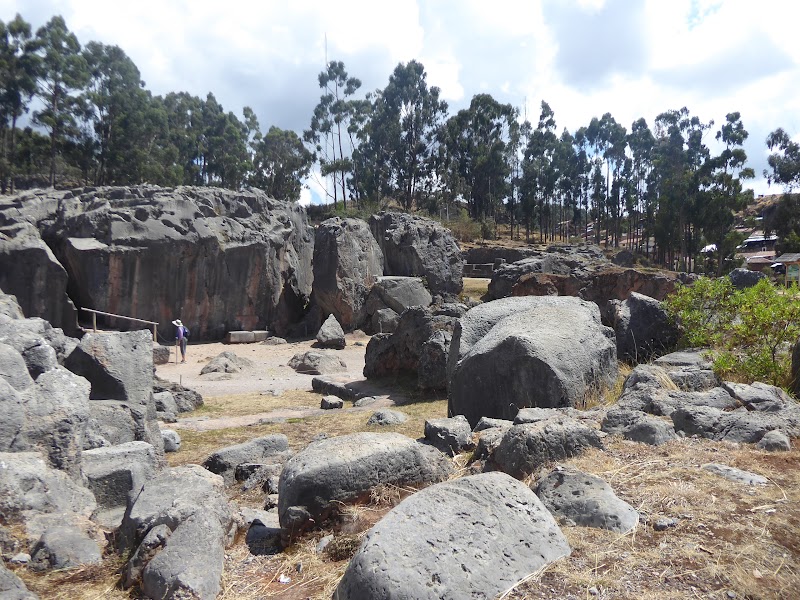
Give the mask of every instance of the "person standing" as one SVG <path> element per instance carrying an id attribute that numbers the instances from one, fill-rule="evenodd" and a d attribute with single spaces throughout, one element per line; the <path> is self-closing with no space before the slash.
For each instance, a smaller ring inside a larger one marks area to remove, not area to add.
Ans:
<path id="1" fill-rule="evenodd" d="M 183 326 L 181 319 L 177 319 L 171 322 L 176 328 L 176 342 L 180 348 L 182 358 L 181 363 L 185 363 L 186 354 L 189 332 L 187 328 Z"/>

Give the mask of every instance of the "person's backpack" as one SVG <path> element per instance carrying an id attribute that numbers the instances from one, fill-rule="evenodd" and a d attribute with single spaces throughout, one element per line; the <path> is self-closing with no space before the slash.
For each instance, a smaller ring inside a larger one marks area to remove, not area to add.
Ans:
<path id="1" fill-rule="evenodd" d="M 183 331 L 184 337 L 188 339 L 190 336 L 190 332 L 188 328 L 184 326 L 183 329 Z"/>

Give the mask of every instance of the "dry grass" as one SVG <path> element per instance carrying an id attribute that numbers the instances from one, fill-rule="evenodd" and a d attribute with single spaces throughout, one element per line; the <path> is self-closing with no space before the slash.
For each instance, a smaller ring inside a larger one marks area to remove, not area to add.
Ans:
<path id="1" fill-rule="evenodd" d="M 485 278 L 465 278 L 463 280 L 463 289 L 460 295 L 462 299 L 468 297 L 474 300 L 480 300 L 482 296 L 488 292 L 488 286 L 491 279 Z"/>
<path id="2" fill-rule="evenodd" d="M 287 390 L 277 396 L 267 393 L 258 392 L 208 397 L 204 398 L 204 404 L 196 410 L 190 413 L 184 413 L 180 417 L 197 417 L 206 416 L 212 418 L 246 416 L 286 408 L 318 408 L 320 403 L 320 395 L 311 392 L 298 390 Z"/>
<path id="3" fill-rule="evenodd" d="M 84 566 L 79 568 L 49 572 L 41 575 L 36 575 L 25 569 L 20 569 L 15 572 L 25 583 L 29 590 L 39 595 L 41 599 L 56 600 L 92 599 L 101 600 L 129 600 L 133 597 L 128 591 L 122 590 L 119 584 L 120 573 L 124 563 L 122 557 L 113 554 L 106 557 L 101 564 Z"/>

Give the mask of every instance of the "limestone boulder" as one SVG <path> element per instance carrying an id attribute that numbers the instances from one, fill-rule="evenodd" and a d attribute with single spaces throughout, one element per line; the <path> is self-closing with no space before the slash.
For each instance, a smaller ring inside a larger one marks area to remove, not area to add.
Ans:
<path id="1" fill-rule="evenodd" d="M 368 224 L 360 219 L 334 217 L 325 221 L 318 227 L 315 235 L 313 265 L 313 282 L 314 298 L 324 314 L 332 314 L 344 329 L 351 330 L 361 326 L 364 317 L 363 310 L 370 288 L 377 278 L 384 274 L 384 257 L 379 245 L 371 234 Z"/>
<path id="2" fill-rule="evenodd" d="M 613 384 L 618 372 L 614 331 L 602 325 L 597 305 L 574 298 L 562 297 L 526 297 L 504 299 L 483 304 L 469 310 L 456 325 L 448 356 L 449 392 L 448 413 L 463 414 L 473 427 L 483 417 L 512 419 L 521 407 L 556 407 L 573 406 L 582 402 L 594 391 Z"/>
<path id="3" fill-rule="evenodd" d="M 286 538 L 290 539 L 314 523 L 320 524 L 335 513 L 342 504 L 354 502 L 367 496 L 372 489 L 381 484 L 412 486 L 420 487 L 446 479 L 452 471 L 451 462 L 439 451 L 400 434 L 364 432 L 324 439 L 311 444 L 287 461 L 280 476 L 278 513 Z"/>
<path id="4" fill-rule="evenodd" d="M 431 294 L 449 297 L 457 296 L 463 288 L 463 261 L 458 244 L 451 232 L 433 220 L 424 217 L 398 212 L 383 212 L 371 216 L 369 222 L 370 229 L 383 253 L 385 262 L 384 275 L 424 277 Z"/>
<path id="5" fill-rule="evenodd" d="M 370 530 L 350 563 L 333 596 L 337 600 L 355 600 L 364 598 L 452 600 L 464 598 L 495 598 L 529 574 L 570 553 L 570 547 L 551 515 L 529 488 L 501 472 L 465 477 L 431 486 L 406 498 Z"/>

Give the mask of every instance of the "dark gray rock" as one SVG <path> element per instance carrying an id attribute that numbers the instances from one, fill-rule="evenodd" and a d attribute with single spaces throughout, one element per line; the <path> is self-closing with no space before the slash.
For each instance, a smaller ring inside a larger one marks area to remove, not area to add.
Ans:
<path id="1" fill-rule="evenodd" d="M 474 428 L 472 432 L 479 432 L 491 428 L 507 428 L 511 426 L 513 422 L 509 420 L 489 418 L 490 417 L 482 417 Z"/>
<path id="2" fill-rule="evenodd" d="M 0 342 L 10 345 L 21 354 L 31 378 L 35 380 L 40 374 L 58 367 L 59 363 L 57 353 L 44 336 L 46 330 L 45 325 L 48 329 L 50 325 L 43 321 L 32 323 L 26 320 L 14 320 L 0 326 Z"/>
<path id="3" fill-rule="evenodd" d="M 7 294 L 0 288 L 0 316 L 4 316 L 13 320 L 24 319 L 25 316 L 15 296 L 10 294 Z"/>
<path id="4" fill-rule="evenodd" d="M 676 345 L 680 335 L 677 325 L 673 323 L 659 301 L 633 291 L 626 300 L 610 300 L 608 308 L 609 319 L 616 334 L 617 354 L 618 358 L 636 363 L 648 361 L 654 354 L 672 350 Z"/>
<path id="5" fill-rule="evenodd" d="M 447 372 L 448 354 L 453 334 L 447 331 L 436 331 L 422 346 L 420 353 L 418 371 L 418 385 L 419 389 L 442 390 L 447 390 Z"/>
<path id="6" fill-rule="evenodd" d="M 785 434 L 777 430 L 773 430 L 765 433 L 761 440 L 755 445 L 758 449 L 771 452 L 780 451 L 790 451 L 792 447 L 790 440 Z"/>
<path id="7" fill-rule="evenodd" d="M 176 414 L 180 412 L 174 397 L 171 392 L 167 391 L 153 393 L 153 398 L 156 410 L 159 414 L 164 412 Z"/>
<path id="8" fill-rule="evenodd" d="M 371 318 L 369 330 L 373 333 L 392 333 L 396 331 L 399 324 L 400 316 L 397 312 L 389 308 L 383 308 L 375 311 Z"/>
<path id="9" fill-rule="evenodd" d="M 732 410 L 738 407 L 739 403 L 722 388 L 715 388 L 700 392 L 686 392 L 650 387 L 634 387 L 624 391 L 618 402 L 618 406 L 625 409 L 641 411 L 660 416 L 671 416 L 677 408 L 712 407 L 721 410 Z"/>
<path id="10" fill-rule="evenodd" d="M 487 428 L 479 431 L 477 444 L 471 460 L 485 460 L 489 458 L 496 449 L 505 434 L 511 426 L 510 422 L 504 421 L 508 425 Z"/>
<path id="11" fill-rule="evenodd" d="M 351 384 L 324 377 L 314 377 L 312 380 L 312 390 L 317 393 L 324 395 L 333 395 L 346 400 L 356 400 L 361 397 L 361 394 L 355 390 Z"/>
<path id="12" fill-rule="evenodd" d="M 781 388 L 760 382 L 755 382 L 749 385 L 732 382 L 725 382 L 721 385 L 729 394 L 749 410 L 763 412 L 781 412 L 785 410 L 791 410 L 800 409 L 797 403 Z"/>
<path id="13" fill-rule="evenodd" d="M 453 470 L 450 461 L 439 451 L 397 433 L 373 433 L 363 432 L 316 441 L 287 461 L 281 474 L 279 486 L 279 515 L 286 539 L 291 539 L 314 523 L 321 524 L 344 503 L 354 502 L 366 496 L 375 487 L 383 484 L 421 486 L 446 479 Z"/>
<path id="14" fill-rule="evenodd" d="M 316 336 L 316 341 L 318 346 L 323 348 L 342 349 L 346 346 L 345 334 L 341 326 L 334 315 L 330 314 L 320 328 Z"/>
<path id="15" fill-rule="evenodd" d="M 558 418 L 571 415 L 567 414 L 569 409 L 559 409 L 534 407 L 532 408 L 523 408 L 519 410 L 513 420 L 513 424 L 516 425 L 527 423 L 534 423 L 554 418 Z"/>
<path id="16" fill-rule="evenodd" d="M 204 467 L 213 473 L 221 475 L 228 484 L 234 481 L 235 470 L 237 466 L 244 463 L 281 464 L 285 462 L 289 456 L 288 440 L 284 434 L 273 434 L 250 440 L 246 442 L 221 449 L 215 452 L 203 463 Z"/>
<path id="17" fill-rule="evenodd" d="M 704 406 L 685 406 L 675 410 L 671 415 L 676 431 L 682 431 L 687 435 L 697 435 L 703 438 L 741 443 L 755 443 L 761 440 L 767 432 L 778 429 L 793 437 L 800 437 L 800 409 L 789 410 L 779 413 L 762 412 L 741 410 L 732 412 L 725 412 L 716 408 Z"/>
<path id="18" fill-rule="evenodd" d="M 677 438 L 672 424 L 657 417 L 638 411 L 615 408 L 608 411 L 602 423 L 601 430 L 610 434 L 618 434 L 627 439 L 657 446 Z"/>
<path id="19" fill-rule="evenodd" d="M 490 458 L 493 467 L 518 479 L 526 477 L 549 462 L 562 460 L 579 454 L 591 447 L 602 448 L 598 432 L 571 418 L 561 417 L 533 423 L 529 423 L 512 426 L 505 434 Z"/>
<path id="20" fill-rule="evenodd" d="M 384 275 L 424 277 L 431 294 L 449 296 L 457 296 L 463 288 L 463 261 L 460 249 L 454 237 L 450 231 L 434 221 L 420 216 L 397 212 L 384 212 L 371 216 L 369 222 L 370 229 L 383 253 L 385 264 Z"/>
<path id="21" fill-rule="evenodd" d="M 635 528 L 639 520 L 639 514 L 631 505 L 617 497 L 611 487 L 599 477 L 573 469 L 556 469 L 539 481 L 535 490 L 536 494 L 548 510 L 555 516 L 570 520 L 580 526 L 606 529 L 623 534 Z"/>
<path id="22" fill-rule="evenodd" d="M 705 356 L 708 351 L 703 349 L 691 349 L 689 350 L 677 351 L 662 356 L 654 360 L 655 365 L 663 368 L 670 367 L 690 367 L 702 369 L 711 369 L 712 365 L 709 359 Z"/>
<path id="23" fill-rule="evenodd" d="M 160 549 L 163 548 L 172 531 L 167 525 L 163 524 L 152 527 L 147 533 L 141 543 L 132 554 L 125 568 L 123 584 L 126 588 L 134 585 L 141 580 L 142 572 L 144 568 Z"/>
<path id="24" fill-rule="evenodd" d="M 342 399 L 335 396 L 324 396 L 321 401 L 320 408 L 325 410 L 338 409 L 342 409 L 344 405 L 344 401 Z"/>
<path id="25" fill-rule="evenodd" d="M 468 422 L 465 417 L 460 415 L 450 418 L 434 419 L 426 420 L 424 427 L 424 436 L 427 441 L 442 451 L 450 455 L 454 455 L 466 450 L 472 449 L 474 445 L 472 441 L 472 431 Z"/>
<path id="26" fill-rule="evenodd" d="M 719 386 L 721 381 L 712 370 L 708 369 L 681 368 L 673 370 L 668 370 L 667 373 L 670 379 L 683 391 L 702 391 Z"/>
<path id="27" fill-rule="evenodd" d="M 614 384 L 618 370 L 613 330 L 601 325 L 599 309 L 594 304 L 570 297 L 526 297 L 504 299 L 480 305 L 470 310 L 456 325 L 449 353 L 448 372 L 450 376 L 448 414 L 464 414 L 473 426 L 484 416 L 509 419 L 514 417 L 520 408 L 573 406 L 584 401 L 593 390 Z"/>
<path id="28" fill-rule="evenodd" d="M 89 517 L 96 508 L 95 498 L 91 492 L 74 481 L 65 472 L 51 468 L 39 453 L 31 452 L 19 452 L 17 453 L 0 453 L 0 510 L 6 523 L 18 522 L 37 513 L 67 515 L 72 514 Z"/>
<path id="29" fill-rule="evenodd" d="M 358 219 L 334 217 L 323 222 L 316 230 L 313 263 L 313 283 L 314 297 L 323 314 L 332 314 L 345 329 L 350 330 L 360 327 L 365 317 L 363 309 L 368 293 L 376 278 L 384 274 L 384 258 L 380 247 L 371 234 L 367 223 Z"/>
<path id="30" fill-rule="evenodd" d="M 271 346 L 276 345 L 284 345 L 288 343 L 286 339 L 276 336 L 271 336 L 264 340 L 261 344 Z"/>
<path id="31" fill-rule="evenodd" d="M 334 354 L 322 351 L 307 351 L 293 356 L 287 365 L 299 373 L 315 375 L 327 375 L 346 371 L 347 367 L 345 363 L 339 357 Z"/>
<path id="32" fill-rule="evenodd" d="M 27 369 L 27 366 L 21 354 L 14 348 L 7 344 L 0 342 L 0 379 L 6 382 L 11 387 L 17 390 L 22 390 L 32 385 L 33 381 Z"/>
<path id="33" fill-rule="evenodd" d="M 569 545 L 551 516 L 529 488 L 500 472 L 465 477 L 432 486 L 405 499 L 370 530 L 350 563 L 334 594 L 335 600 L 354 600 L 368 598 L 431 599 L 495 598 L 525 577 L 570 552 Z"/>
<path id="34" fill-rule="evenodd" d="M 428 307 L 432 301 L 431 294 L 425 287 L 420 277 L 382 276 L 377 278 L 370 291 L 366 306 L 367 314 L 371 319 L 380 308 L 389 308 L 399 315 L 407 309 L 413 306 L 419 306 Z"/>
<path id="35" fill-rule="evenodd" d="M 710 463 L 702 465 L 702 469 L 731 481 L 748 485 L 767 485 L 770 481 L 763 476 L 718 463 Z"/>
<path id="36" fill-rule="evenodd" d="M 73 527 L 61 526 L 47 529 L 34 547 L 31 553 L 32 557 L 29 568 L 35 571 L 41 571 L 49 569 L 61 569 L 72 568 L 84 565 L 101 563 L 102 558 L 100 548 L 95 540 L 82 531 Z"/>
<path id="37" fill-rule="evenodd" d="M 162 429 L 161 432 L 164 443 L 164 448 L 165 452 L 177 452 L 181 446 L 181 440 L 180 436 L 176 431 L 169 429 Z"/>
<path id="38" fill-rule="evenodd" d="M 201 375 L 205 375 L 211 373 L 238 373 L 244 370 L 253 368 L 254 364 L 251 360 L 237 356 L 234 352 L 224 351 L 212 359 L 201 371 Z"/>
<path id="39" fill-rule="evenodd" d="M 398 425 L 406 422 L 408 417 L 403 413 L 398 411 L 387 409 L 381 409 L 372 414 L 367 422 L 367 425 L 388 426 Z"/>
<path id="40" fill-rule="evenodd" d="M 150 530 L 159 525 L 167 525 L 173 533 L 180 524 L 196 513 L 212 516 L 221 524 L 222 530 L 233 535 L 234 515 L 225 495 L 223 479 L 197 465 L 187 465 L 164 470 L 153 479 L 149 480 L 138 494 L 130 496 L 127 508 L 116 538 L 117 546 L 122 553 L 137 548 Z"/>
<path id="41" fill-rule="evenodd" d="M 156 365 L 161 365 L 169 363 L 171 358 L 172 358 L 173 348 L 169 346 L 165 346 L 160 344 L 153 344 L 153 363 Z"/>
<path id="42" fill-rule="evenodd" d="M 64 267 L 57 259 L 50 248 L 41 238 L 38 230 L 22 217 L 15 223 L 0 227 L 0 286 L 6 294 L 12 294 L 25 315 L 40 317 L 72 336 L 77 332 L 77 315 L 75 307 L 67 294 L 68 274 Z M 23 214 L 26 210 L 25 202 L 19 202 L 19 209 Z M 0 217 L 0 224 L 6 220 Z M 7 212 L 0 209 L 0 213 Z"/>
<path id="43" fill-rule="evenodd" d="M 162 549 L 147 563 L 142 572 L 142 590 L 148 598 L 196 598 L 200 600 L 214 600 L 221 591 L 221 580 L 224 563 L 227 532 L 217 518 L 212 514 L 196 512 L 178 524 L 166 540 Z"/>
<path id="44" fill-rule="evenodd" d="M 5 567 L 4 562 L 0 560 L 0 597 L 4 600 L 38 600 L 38 596 L 28 591 L 23 581 L 14 573 Z"/>
<path id="45" fill-rule="evenodd" d="M 126 509 L 129 494 L 137 491 L 159 471 L 161 465 L 152 445 L 139 441 L 134 441 L 123 444 L 83 451 L 81 464 L 82 474 L 86 482 L 86 486 L 95 496 L 99 510 Z"/>
<path id="46" fill-rule="evenodd" d="M 89 401 L 89 417 L 83 449 L 85 450 L 135 441 L 144 441 L 154 446 L 159 457 L 163 458 L 163 441 L 157 421 L 148 418 L 147 407 L 126 402 L 114 401 Z"/>
<path id="47" fill-rule="evenodd" d="M 189 412 L 195 410 L 203 405 L 203 399 L 201 395 L 194 390 L 185 387 L 180 384 L 156 378 L 153 387 L 153 394 L 166 391 L 171 393 L 176 403 L 179 412 Z"/>
<path id="48" fill-rule="evenodd" d="M 738 289 L 744 289 L 755 286 L 760 280 L 766 278 L 766 274 L 760 271 L 754 271 L 744 268 L 738 268 L 731 271 L 728 275 L 729 278 L 734 287 Z"/>

